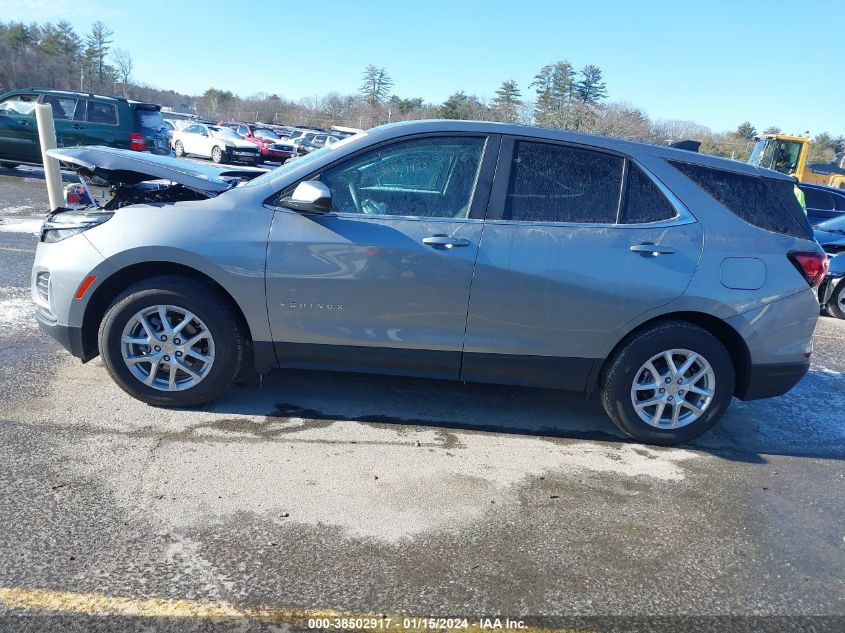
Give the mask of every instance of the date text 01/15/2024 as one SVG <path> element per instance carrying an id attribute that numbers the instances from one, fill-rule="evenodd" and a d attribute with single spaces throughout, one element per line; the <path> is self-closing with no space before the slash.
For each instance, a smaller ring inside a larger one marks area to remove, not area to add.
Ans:
<path id="1" fill-rule="evenodd" d="M 382 616 L 349 616 L 334 618 L 308 618 L 308 628 L 315 629 L 351 630 L 392 630 L 415 631 L 430 630 L 434 631 L 446 629 L 451 630 L 518 630 L 525 629 L 526 625 L 523 620 L 512 620 L 508 618 L 489 618 L 483 617 L 471 622 L 468 618 L 409 617 L 401 618 L 393 618 Z"/>

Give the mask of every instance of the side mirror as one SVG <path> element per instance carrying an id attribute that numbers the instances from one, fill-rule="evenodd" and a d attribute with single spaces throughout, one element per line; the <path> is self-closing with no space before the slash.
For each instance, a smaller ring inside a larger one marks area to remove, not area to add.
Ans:
<path id="1" fill-rule="evenodd" d="M 291 196 L 283 198 L 279 201 L 280 206 L 300 212 L 322 214 L 329 213 L 332 209 L 332 201 L 331 192 L 327 185 L 319 181 L 303 181 L 296 187 Z"/>

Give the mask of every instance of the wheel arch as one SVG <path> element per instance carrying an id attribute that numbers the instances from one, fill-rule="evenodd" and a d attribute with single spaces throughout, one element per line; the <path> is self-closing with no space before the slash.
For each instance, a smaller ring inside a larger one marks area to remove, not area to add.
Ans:
<path id="1" fill-rule="evenodd" d="M 205 283 L 221 294 L 231 305 L 238 316 L 246 334 L 248 355 L 247 362 L 263 368 L 268 364 L 275 365 L 275 357 L 271 361 L 263 359 L 263 350 L 256 353 L 252 330 L 243 311 L 229 292 L 218 282 L 206 273 L 184 264 L 167 261 L 145 261 L 128 265 L 118 270 L 100 283 L 88 301 L 83 314 L 81 335 L 82 339 L 83 363 L 99 355 L 98 342 L 98 331 L 104 315 L 115 298 L 130 285 L 146 278 L 161 275 L 180 275 Z"/>
<path id="2" fill-rule="evenodd" d="M 596 390 L 609 362 L 618 350 L 639 333 L 659 323 L 670 321 L 681 321 L 698 326 L 716 337 L 724 345 L 730 356 L 735 370 L 735 384 L 734 393 L 744 393 L 750 377 L 751 363 L 750 350 L 740 334 L 722 319 L 706 313 L 691 311 L 678 311 L 659 315 L 641 323 L 622 337 L 603 360 L 597 363 L 588 380 L 587 391 L 591 392 Z"/>

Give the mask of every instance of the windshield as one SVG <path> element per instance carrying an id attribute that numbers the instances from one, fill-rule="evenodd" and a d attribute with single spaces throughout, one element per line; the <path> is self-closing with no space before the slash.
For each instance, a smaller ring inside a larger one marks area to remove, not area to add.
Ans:
<path id="1" fill-rule="evenodd" d="M 756 142 L 748 162 L 754 165 L 775 170 L 781 173 L 787 174 L 796 173 L 802 147 L 802 142 L 777 139 L 761 139 Z"/>
<path id="2" fill-rule="evenodd" d="M 229 128 L 225 127 L 213 127 L 209 126 L 209 130 L 212 136 L 219 138 L 224 138 L 236 140 L 240 140 L 242 138 Z"/>
<path id="3" fill-rule="evenodd" d="M 267 129 L 258 129 L 253 132 L 253 136 L 275 140 L 279 139 L 278 135 L 271 130 Z"/>
<path id="4" fill-rule="evenodd" d="M 267 173 L 246 183 L 241 186 L 249 186 L 265 184 L 279 177 L 296 168 L 309 163 L 329 153 L 337 150 L 357 140 L 366 136 L 366 132 L 362 132 L 358 134 L 338 142 L 332 145 L 328 145 L 307 154 L 299 158 L 294 159 Z"/>

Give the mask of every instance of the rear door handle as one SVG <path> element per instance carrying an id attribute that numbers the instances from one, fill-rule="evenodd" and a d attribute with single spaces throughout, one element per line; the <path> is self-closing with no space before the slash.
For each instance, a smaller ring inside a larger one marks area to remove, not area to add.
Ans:
<path id="1" fill-rule="evenodd" d="M 632 245 L 629 250 L 632 252 L 638 253 L 646 257 L 652 257 L 664 254 L 672 254 L 676 251 L 673 247 L 660 245 L 650 242 L 645 242 L 640 244 Z"/>
<path id="2" fill-rule="evenodd" d="M 423 244 L 437 248 L 445 248 L 464 247 L 469 246 L 469 240 L 462 238 L 457 238 L 442 234 L 438 234 L 421 239 Z"/>
<path id="3" fill-rule="evenodd" d="M 71 126 L 72 129 L 79 130 L 83 129 L 83 126 L 78 124 L 75 124 Z"/>

